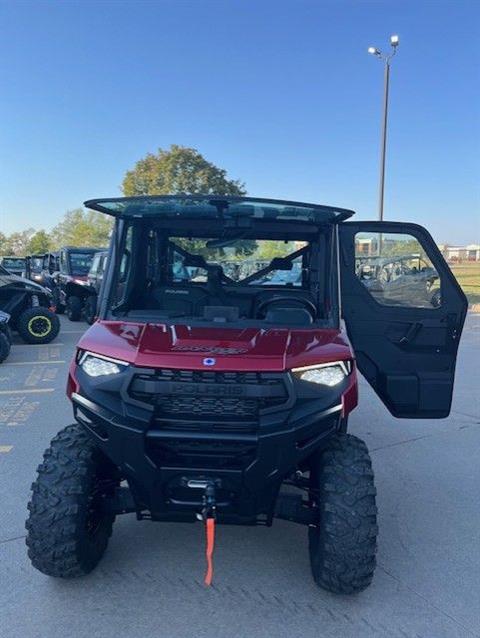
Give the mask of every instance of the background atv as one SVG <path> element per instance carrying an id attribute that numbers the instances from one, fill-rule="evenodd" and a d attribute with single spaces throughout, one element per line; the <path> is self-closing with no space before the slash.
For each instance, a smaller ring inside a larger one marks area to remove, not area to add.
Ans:
<path id="1" fill-rule="evenodd" d="M 40 255 L 29 255 L 25 257 L 25 278 L 29 279 L 45 287 L 45 281 L 43 271 L 44 255 Z"/>
<path id="2" fill-rule="evenodd" d="M 56 286 L 56 276 L 59 270 L 59 256 L 58 252 L 50 252 L 42 255 L 41 280 L 42 278 L 41 284 L 53 293 Z"/>
<path id="3" fill-rule="evenodd" d="M 90 325 L 94 322 L 97 310 L 97 301 L 99 296 L 107 261 L 108 251 L 102 251 L 95 253 L 87 279 L 88 282 L 87 295 L 84 299 L 83 310 L 83 315 L 86 322 Z"/>
<path id="4" fill-rule="evenodd" d="M 60 249 L 59 254 L 59 269 L 54 276 L 55 285 L 53 291 L 53 296 L 57 314 L 63 314 L 65 311 L 70 321 L 77 321 L 81 319 L 85 301 L 90 294 L 88 280 L 88 274 L 90 270 L 95 252 L 101 252 L 102 248 L 80 247 L 67 246 Z"/>
<path id="5" fill-rule="evenodd" d="M 10 327 L 18 332 L 20 336 L 25 342 L 34 344 L 47 343 L 51 342 L 58 334 L 60 327 L 59 319 L 53 311 L 51 292 L 39 285 L 26 279 L 10 274 L 0 266 L 0 309 L 10 315 Z"/>
<path id="6" fill-rule="evenodd" d="M 21 277 L 25 277 L 26 265 L 26 260 L 24 257 L 12 256 L 4 256 L 0 258 L 0 264 L 9 274 L 16 275 Z"/>
<path id="7" fill-rule="evenodd" d="M 385 258 L 374 257 L 366 259 L 358 259 L 356 269 L 359 277 L 375 298 L 381 302 L 387 302 L 392 305 L 404 303 L 408 299 L 411 305 L 422 307 L 439 307 L 441 303 L 440 287 L 437 273 L 419 254 L 413 255 L 394 256 Z"/>
<path id="8" fill-rule="evenodd" d="M 10 317 L 7 313 L 0 311 L 0 363 L 2 363 L 8 356 L 10 352 L 12 340 L 11 332 L 8 324 Z"/>

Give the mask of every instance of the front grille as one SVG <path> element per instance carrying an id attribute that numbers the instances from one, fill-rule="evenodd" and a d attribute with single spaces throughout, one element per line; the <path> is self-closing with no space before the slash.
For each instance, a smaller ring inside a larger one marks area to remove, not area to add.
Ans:
<path id="1" fill-rule="evenodd" d="M 189 415 L 195 418 L 208 416 L 223 417 L 235 417 L 239 418 L 256 417 L 258 412 L 259 402 L 252 399 L 246 400 L 231 398 L 222 398 L 190 396 L 174 396 L 162 397 L 158 399 L 157 406 L 159 412 L 171 415 Z"/>
<path id="2" fill-rule="evenodd" d="M 282 375 L 251 372 L 224 372 L 208 370 L 201 371 L 161 369 L 151 374 L 136 374 L 129 388 L 130 397 L 154 406 L 154 427 L 187 431 L 253 432 L 257 429 L 260 416 L 263 410 L 284 404 L 288 397 Z"/>
<path id="3" fill-rule="evenodd" d="M 262 374 L 255 372 L 239 372 L 235 371 L 231 372 L 210 370 L 190 370 L 168 369 L 161 368 L 155 371 L 154 378 L 166 381 L 191 382 L 231 384 L 255 384 L 262 383 Z M 150 379 L 152 375 L 137 375 Z M 272 380 L 269 382 L 276 382 Z"/>
<path id="4" fill-rule="evenodd" d="M 168 439 L 158 440 L 147 437 L 147 453 L 157 467 L 173 467 L 206 468 L 213 470 L 227 469 L 234 470 L 243 469 L 252 463 L 256 455 L 256 444 L 240 441 L 205 440 L 187 439 L 177 439 L 173 437 Z"/>

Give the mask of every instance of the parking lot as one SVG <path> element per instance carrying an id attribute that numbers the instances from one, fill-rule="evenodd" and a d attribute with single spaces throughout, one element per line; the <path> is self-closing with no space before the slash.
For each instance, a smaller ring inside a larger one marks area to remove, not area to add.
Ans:
<path id="1" fill-rule="evenodd" d="M 117 519 L 112 540 L 104 560 L 92 575 L 76 581 L 55 581 L 32 569 L 26 555 L 24 523 L 30 485 L 49 439 L 73 419 L 64 391 L 68 364 L 76 342 L 87 325 L 62 319 L 62 331 L 54 344 L 30 347 L 17 341 L 7 362 L 0 366 L 0 638 L 106 637 L 159 635 L 168 638 L 199 636 L 220 637 L 321 637 L 463 638 L 480 635 L 480 461 L 480 396 L 479 387 L 480 315 L 469 315 L 460 348 L 454 403 L 450 417 L 442 421 L 403 421 L 392 418 L 362 379 L 361 402 L 351 419 L 350 431 L 365 439 L 372 453 L 377 480 L 380 531 L 377 572 L 371 588 L 356 597 L 337 597 L 315 588 L 309 572 L 306 529 L 297 525 L 277 521 L 272 528 L 222 527 L 218 529 L 214 586 L 208 590 L 203 586 L 204 540 L 202 525 L 137 523 L 133 514 Z"/>

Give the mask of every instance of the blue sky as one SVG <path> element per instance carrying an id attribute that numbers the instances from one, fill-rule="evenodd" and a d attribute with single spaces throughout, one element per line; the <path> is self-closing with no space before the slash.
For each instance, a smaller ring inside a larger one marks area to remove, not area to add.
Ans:
<path id="1" fill-rule="evenodd" d="M 355 209 L 361 219 L 376 217 L 377 194 L 382 65 L 365 51 L 369 45 L 386 46 L 391 33 L 399 33 L 402 43 L 393 64 L 385 210 L 387 219 L 419 222 L 429 228 L 437 242 L 479 242 L 480 120 L 479 70 L 480 2 L 460 2 L 265 0 L 110 2 L 24 2 L 3 0 L 0 5 L 1 38 L 0 43 L 0 231 L 10 232 L 31 226 L 50 229 L 67 210 L 77 207 L 87 198 L 119 195 L 123 175 L 143 154 L 174 143 L 195 147 L 210 160 L 227 169 L 230 176 L 245 181 L 249 194 L 334 204 Z"/>

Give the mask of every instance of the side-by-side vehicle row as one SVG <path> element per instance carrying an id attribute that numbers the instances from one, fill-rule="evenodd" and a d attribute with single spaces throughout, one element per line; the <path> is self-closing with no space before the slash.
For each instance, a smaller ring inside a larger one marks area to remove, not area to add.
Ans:
<path id="1" fill-rule="evenodd" d="M 41 285 L 49 290 L 53 296 L 53 306 L 57 314 L 66 313 L 70 320 L 77 321 L 83 318 L 90 324 L 94 321 L 97 304 L 97 300 L 106 263 L 107 250 L 100 248 L 65 246 L 58 251 L 39 255 L 29 255 L 25 257 L 5 257 L 1 258 L 8 272 L 30 280 Z"/>

